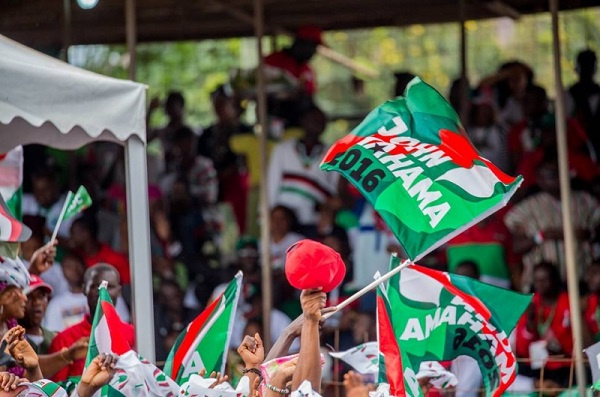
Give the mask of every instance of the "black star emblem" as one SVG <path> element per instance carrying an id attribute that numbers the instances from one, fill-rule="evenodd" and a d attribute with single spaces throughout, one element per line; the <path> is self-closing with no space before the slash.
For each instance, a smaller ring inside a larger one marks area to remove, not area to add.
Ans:
<path id="1" fill-rule="evenodd" d="M 374 153 L 381 152 L 385 152 L 384 147 L 385 149 L 385 145 L 384 145 L 377 143 L 371 148 L 370 148 Z"/>

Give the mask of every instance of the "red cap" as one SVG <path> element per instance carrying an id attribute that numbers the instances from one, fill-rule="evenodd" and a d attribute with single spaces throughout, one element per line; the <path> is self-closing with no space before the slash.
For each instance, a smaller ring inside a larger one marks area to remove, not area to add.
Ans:
<path id="1" fill-rule="evenodd" d="M 322 36 L 322 31 L 320 28 L 313 26 L 305 26 L 298 29 L 296 33 L 296 38 L 297 38 L 313 42 L 320 45 L 325 45 Z"/>
<path id="2" fill-rule="evenodd" d="M 31 280 L 29 286 L 24 289 L 23 292 L 27 295 L 28 295 L 35 290 L 40 288 L 44 289 L 50 294 L 53 292 L 52 287 L 46 283 L 37 275 L 30 275 Z"/>
<path id="3" fill-rule="evenodd" d="M 286 276 L 291 285 L 298 289 L 312 289 L 322 287 L 323 292 L 329 292 L 337 287 L 342 281 L 345 275 L 346 271 L 345 265 L 341 257 L 336 251 L 329 247 L 315 241 L 309 240 L 303 240 L 291 246 L 288 250 L 285 265 L 285 270 Z"/>

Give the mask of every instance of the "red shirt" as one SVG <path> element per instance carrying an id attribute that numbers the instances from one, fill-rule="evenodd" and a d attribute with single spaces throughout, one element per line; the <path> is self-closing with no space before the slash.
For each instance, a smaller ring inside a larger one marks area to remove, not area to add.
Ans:
<path id="1" fill-rule="evenodd" d="M 53 353 L 61 351 L 65 347 L 69 347 L 78 340 L 83 337 L 89 337 L 91 333 L 91 325 L 88 314 L 81 322 L 74 325 L 57 334 L 54 338 L 49 349 L 49 353 Z M 85 359 L 81 359 L 76 361 L 57 372 L 52 379 L 55 382 L 67 380 L 70 377 L 76 377 L 82 375 L 85 365 Z M 130 346 L 134 346 L 134 330 L 132 324 L 122 323 L 122 327 L 121 331 L 125 336 Z"/>
<path id="2" fill-rule="evenodd" d="M 130 284 L 131 281 L 129 263 L 126 256 L 115 251 L 105 244 L 100 243 L 99 251 L 95 255 L 89 256 L 83 255 L 87 267 L 90 267 L 99 263 L 106 263 L 115 267 L 120 275 L 122 285 L 123 284 Z"/>
<path id="3" fill-rule="evenodd" d="M 552 306 L 543 305 L 541 298 L 538 294 L 534 294 L 532 302 L 535 318 L 534 323 L 537 329 L 533 330 L 527 329 L 528 311 L 522 316 L 516 328 L 516 352 L 518 357 L 523 358 L 529 357 L 529 347 L 531 343 L 543 339 L 548 340 L 552 338 L 556 339 L 560 345 L 563 354 L 570 358 L 573 348 L 572 335 L 570 321 L 570 312 L 568 294 L 563 291 L 559 296 L 557 302 Z M 549 369 L 556 369 L 571 365 L 567 362 L 549 362 L 545 367 Z"/>
<path id="4" fill-rule="evenodd" d="M 587 326 L 594 341 L 598 341 L 600 336 L 600 328 L 599 323 L 600 319 L 598 316 L 598 297 L 594 294 L 590 294 L 586 299 L 586 308 L 584 314 L 584 321 Z"/>
<path id="5" fill-rule="evenodd" d="M 268 55 L 265 59 L 265 65 L 276 68 L 281 69 L 302 82 L 303 82 L 304 88 L 307 94 L 312 95 L 316 92 L 316 85 L 314 72 L 308 63 L 300 64 L 285 51 L 280 51 Z"/>

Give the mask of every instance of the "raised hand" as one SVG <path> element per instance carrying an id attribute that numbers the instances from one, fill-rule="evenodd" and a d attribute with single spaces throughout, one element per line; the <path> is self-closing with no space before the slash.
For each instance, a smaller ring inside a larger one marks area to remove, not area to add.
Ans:
<path id="1" fill-rule="evenodd" d="M 34 350 L 25 338 L 25 330 L 22 326 L 17 326 L 8 331 L 3 338 L 8 343 L 8 350 L 11 355 L 19 365 L 27 370 L 35 370 L 39 365 L 38 357 Z"/>
<path id="2" fill-rule="evenodd" d="M 118 355 L 101 353 L 101 354 L 94 358 L 83 374 L 77 389 L 80 397 L 89 396 L 93 395 L 99 388 L 108 384 L 113 376 L 115 371 L 115 366 L 118 360 Z"/>
<path id="3" fill-rule="evenodd" d="M 297 357 L 292 360 L 290 360 L 280 365 L 274 374 L 271 381 L 273 385 L 284 389 L 288 382 L 291 381 L 292 377 L 297 366 L 298 359 Z"/>
<path id="4" fill-rule="evenodd" d="M 53 264 L 55 259 L 56 253 L 56 247 L 59 241 L 55 239 L 53 243 L 52 241 L 35 251 L 30 259 L 30 266 L 29 270 L 31 274 L 39 275 L 49 269 Z"/>
<path id="5" fill-rule="evenodd" d="M 0 397 L 5 396 L 16 396 L 27 387 L 25 386 L 18 387 L 20 383 L 27 382 L 27 379 L 21 378 L 11 373 L 7 372 L 0 372 Z"/>
<path id="6" fill-rule="evenodd" d="M 221 374 L 222 373 L 213 371 L 210 375 L 209 378 L 214 378 L 216 379 L 215 382 L 208 387 L 212 389 L 221 384 L 225 382 L 229 379 L 228 376 L 228 375 L 221 376 Z"/>
<path id="7" fill-rule="evenodd" d="M 321 310 L 325 308 L 326 298 L 326 294 L 319 289 L 303 290 L 300 297 L 304 318 L 308 321 L 316 322 L 320 322 L 322 315 Z"/>
<path id="8" fill-rule="evenodd" d="M 372 385 L 367 386 L 363 382 L 361 376 L 353 371 L 349 371 L 348 373 L 344 374 L 344 379 L 343 383 L 345 388 L 346 394 L 347 397 L 369 397 L 369 392 L 374 389 Z"/>
<path id="9" fill-rule="evenodd" d="M 258 333 L 253 336 L 246 335 L 237 350 L 244 362 L 247 369 L 252 367 L 256 368 L 262 364 L 264 360 L 265 355 L 263 342 Z"/>
<path id="10" fill-rule="evenodd" d="M 86 358 L 88 349 L 89 341 L 89 337 L 82 337 L 71 345 L 68 349 L 66 355 L 71 361 L 75 361 Z"/>

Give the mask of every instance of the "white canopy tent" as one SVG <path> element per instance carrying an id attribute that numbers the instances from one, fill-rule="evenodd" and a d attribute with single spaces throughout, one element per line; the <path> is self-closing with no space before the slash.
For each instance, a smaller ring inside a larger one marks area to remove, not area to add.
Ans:
<path id="1" fill-rule="evenodd" d="M 80 69 L 35 51 L 0 35 L 0 141 L 0 154 L 20 145 L 36 143 L 60 149 L 75 149 L 94 141 L 112 141 L 125 145 L 126 182 L 128 217 L 129 249 L 132 277 L 134 320 L 136 327 L 136 341 L 138 353 L 154 362 L 154 345 L 151 267 L 149 243 L 148 197 L 147 192 L 145 104 L 146 86 L 137 83 L 110 78 Z"/>

